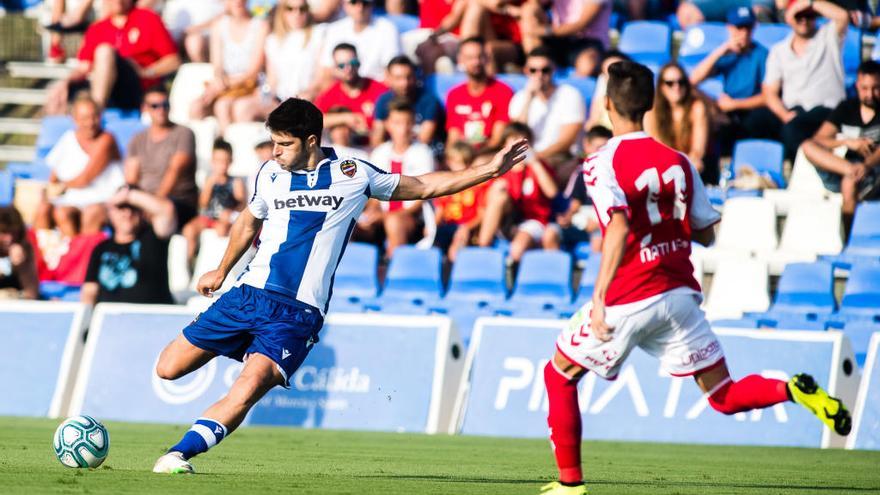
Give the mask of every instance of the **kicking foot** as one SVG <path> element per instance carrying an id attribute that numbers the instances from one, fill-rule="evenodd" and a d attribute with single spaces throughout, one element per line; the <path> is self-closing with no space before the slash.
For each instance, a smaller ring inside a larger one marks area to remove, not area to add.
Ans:
<path id="1" fill-rule="evenodd" d="M 584 484 L 573 486 L 564 485 L 557 481 L 553 482 L 543 486 L 539 495 L 587 495 L 587 490 Z"/>
<path id="2" fill-rule="evenodd" d="M 820 387 L 816 383 L 813 377 L 807 374 L 797 374 L 791 378 L 787 385 L 789 394 L 793 401 L 801 405 L 810 411 L 831 429 L 840 435 L 848 435 L 852 427 L 852 419 L 850 413 L 839 399 L 830 396 Z"/>
<path id="3" fill-rule="evenodd" d="M 184 474 L 193 474 L 194 472 L 193 466 L 186 460 L 180 452 L 171 451 L 167 453 L 159 458 L 154 466 L 153 471 L 155 473 Z"/>

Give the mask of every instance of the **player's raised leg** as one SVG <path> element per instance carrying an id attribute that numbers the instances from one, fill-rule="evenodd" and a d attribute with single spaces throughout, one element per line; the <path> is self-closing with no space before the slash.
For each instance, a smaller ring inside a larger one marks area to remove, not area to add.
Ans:
<path id="1" fill-rule="evenodd" d="M 174 446 L 156 462 L 153 471 L 159 473 L 192 473 L 193 469 L 188 460 L 196 455 L 205 452 L 221 441 L 239 426 L 255 403 L 276 385 L 284 384 L 285 380 L 276 363 L 263 354 L 250 354 L 241 373 L 225 396 L 207 409 L 203 414 Z"/>
<path id="2" fill-rule="evenodd" d="M 216 356 L 216 353 L 195 346 L 181 334 L 174 340 L 166 346 L 160 354 L 156 367 L 156 372 L 159 377 L 168 380 L 174 380 L 184 376 L 191 372 L 200 368 Z"/>
<path id="3" fill-rule="evenodd" d="M 558 351 L 544 369 L 544 378 L 549 401 L 548 423 L 552 448 L 559 472 L 559 481 L 553 482 L 544 486 L 541 493 L 548 495 L 578 495 L 587 493 L 584 485 L 581 464 L 581 437 L 582 433 L 581 414 L 579 409 L 577 384 L 586 371 L 581 367 L 571 362 Z"/>

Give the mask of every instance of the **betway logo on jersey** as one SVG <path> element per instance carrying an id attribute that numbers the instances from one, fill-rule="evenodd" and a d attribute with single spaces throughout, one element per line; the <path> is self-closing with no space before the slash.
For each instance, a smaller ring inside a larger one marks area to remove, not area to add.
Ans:
<path id="1" fill-rule="evenodd" d="M 344 198 L 340 196 L 331 195 L 326 191 L 292 191 L 288 196 L 274 199 L 274 206 L 276 210 L 288 209 L 295 210 L 318 211 L 324 212 L 338 210 L 342 203 Z"/>

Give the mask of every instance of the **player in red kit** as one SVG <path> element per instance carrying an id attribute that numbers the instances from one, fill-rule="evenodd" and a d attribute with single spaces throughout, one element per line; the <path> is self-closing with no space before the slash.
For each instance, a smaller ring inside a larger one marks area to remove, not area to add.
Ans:
<path id="1" fill-rule="evenodd" d="M 702 298 L 689 258 L 691 240 L 707 245 L 714 239 L 713 226 L 721 217 L 710 205 L 698 173 L 685 156 L 645 135 L 641 119 L 653 104 L 653 77 L 650 69 L 629 61 L 610 66 L 606 102 L 615 137 L 583 163 L 583 177 L 603 230 L 602 259 L 591 303 L 580 310 L 557 339 L 555 355 L 543 370 L 549 401 L 550 437 L 559 472 L 559 480 L 542 487 L 542 495 L 585 495 L 580 459 L 581 427 L 577 382 L 588 370 L 606 379 L 614 379 L 634 346 L 660 359 L 663 368 L 673 376 L 692 376 L 714 409 L 728 415 L 792 400 L 804 406 L 840 435 L 849 434 L 852 417 L 840 400 L 828 396 L 809 375 L 797 374 L 788 382 L 751 375 L 735 381 L 729 374 L 723 351 L 700 306 Z"/>

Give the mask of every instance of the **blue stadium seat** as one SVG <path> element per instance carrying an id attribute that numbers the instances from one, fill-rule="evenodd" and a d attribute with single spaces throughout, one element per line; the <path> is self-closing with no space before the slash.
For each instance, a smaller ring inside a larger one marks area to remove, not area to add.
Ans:
<path id="1" fill-rule="evenodd" d="M 475 322 L 479 317 L 490 317 L 496 314 L 495 310 L 489 307 L 477 307 L 465 304 L 466 305 L 451 305 L 441 308 L 430 308 L 430 313 L 447 316 L 453 320 L 457 328 L 459 334 L 466 348 L 469 345 Z"/>
<path id="2" fill-rule="evenodd" d="M 618 49 L 630 56 L 636 61 L 648 65 L 653 70 L 669 61 L 671 57 L 671 30 L 667 23 L 656 21 L 631 21 L 624 25 L 618 45 Z"/>
<path id="3" fill-rule="evenodd" d="M 544 309 L 559 308 L 570 305 L 572 299 L 571 280 L 571 257 L 568 253 L 560 251 L 545 251 L 533 250 L 525 253 L 522 257 L 516 282 L 515 288 L 509 302 L 509 306 L 518 310 L 522 310 L 526 308 L 537 308 Z"/>
<path id="4" fill-rule="evenodd" d="M 826 323 L 824 319 L 815 317 L 814 315 L 783 313 L 775 314 L 769 313 L 763 317 L 757 319 L 757 328 L 768 328 L 782 330 L 824 331 L 826 327 Z"/>
<path id="5" fill-rule="evenodd" d="M 447 95 L 451 89 L 466 81 L 466 75 L 462 73 L 457 72 L 452 74 L 433 74 L 427 77 L 425 81 L 425 88 L 430 91 L 445 105 Z"/>
<path id="6" fill-rule="evenodd" d="M 846 247 L 843 253 L 848 253 L 876 257 L 880 257 L 880 201 L 860 203 L 857 207 L 852 227 L 850 238 Z"/>
<path id="7" fill-rule="evenodd" d="M 14 175 L 8 170 L 0 170 L 0 206 L 5 206 L 13 204 L 14 192 Z"/>
<path id="8" fill-rule="evenodd" d="M 107 108 L 102 113 L 102 124 L 105 126 L 111 125 L 120 120 L 140 120 L 141 116 L 140 111 L 137 109 Z"/>
<path id="9" fill-rule="evenodd" d="M 75 128 L 72 119 L 68 116 L 61 116 L 55 115 L 43 117 L 40 123 L 40 130 L 35 144 L 36 152 L 36 159 L 41 160 L 45 158 L 64 133 Z"/>
<path id="10" fill-rule="evenodd" d="M 413 246 L 401 246 L 395 250 L 388 269 L 386 280 L 386 284 L 381 296 L 380 301 L 383 307 L 398 301 L 408 302 L 415 305 L 427 305 L 438 301 L 442 293 L 441 268 L 442 255 L 439 249 L 435 247 L 426 250 L 417 248 Z"/>
<path id="11" fill-rule="evenodd" d="M 516 92 L 524 88 L 527 82 L 527 77 L 523 74 L 518 74 L 514 73 L 510 74 L 506 73 L 501 73 L 496 76 L 497 79 L 507 85 L 515 92 Z"/>
<path id="12" fill-rule="evenodd" d="M 579 91 L 584 99 L 587 110 L 589 110 L 596 85 L 596 79 L 589 77 L 585 78 L 575 77 L 567 77 L 569 78 L 560 79 L 558 83 L 563 84 L 567 84 L 573 87 Z"/>
<path id="13" fill-rule="evenodd" d="M 592 253 L 592 247 L 590 241 L 583 241 L 577 243 L 573 251 L 577 264 L 585 266 L 585 262 L 591 257 Z"/>
<path id="14" fill-rule="evenodd" d="M 769 50 L 773 45 L 781 41 L 792 32 L 791 28 L 786 24 L 766 23 L 757 23 L 753 32 L 753 40 Z"/>
<path id="15" fill-rule="evenodd" d="M 822 315 L 827 315 L 833 312 L 835 308 L 835 301 L 833 291 L 834 277 L 831 263 L 824 261 L 810 263 L 791 263 L 786 266 L 779 281 L 776 299 L 770 310 L 773 313 L 788 313 Z"/>
<path id="16" fill-rule="evenodd" d="M 331 300 L 331 307 L 340 311 L 344 304 L 350 310 L 355 309 L 350 305 L 356 305 L 376 298 L 379 291 L 379 285 L 377 275 L 377 266 L 379 257 L 378 248 L 371 244 L 352 242 L 346 248 L 335 274 L 333 284 L 333 296 Z"/>
<path id="17" fill-rule="evenodd" d="M 698 89 L 700 90 L 708 96 L 713 99 L 717 99 L 723 92 L 723 80 L 719 77 L 715 77 L 711 78 L 708 78 L 702 82 L 698 85 Z"/>
<path id="18" fill-rule="evenodd" d="M 780 188 L 785 188 L 785 180 L 783 174 L 783 145 L 776 141 L 756 139 L 739 140 L 734 147 L 733 156 L 733 168 L 735 176 L 741 170 L 744 165 L 750 165 L 757 173 L 769 175 Z"/>
<path id="19" fill-rule="evenodd" d="M 7 163 L 6 169 L 13 175 L 15 179 L 30 179 L 43 181 L 47 181 L 51 173 L 51 169 L 43 161 L 37 161 L 33 163 L 27 163 L 13 162 Z"/>
<path id="20" fill-rule="evenodd" d="M 847 32 L 843 45 L 843 59 L 844 71 L 846 78 L 845 85 L 848 90 L 855 81 L 858 67 L 861 63 L 862 59 L 862 43 L 863 34 L 861 30 L 856 28 L 850 27 Z"/>
<path id="21" fill-rule="evenodd" d="M 841 303 L 840 314 L 845 315 L 861 316 L 875 319 L 880 318 L 880 265 L 857 264 L 852 267 Z"/>
<path id="22" fill-rule="evenodd" d="M 507 292 L 505 280 L 505 265 L 503 253 L 495 249 L 470 247 L 459 251 L 451 272 L 448 291 L 444 299 L 444 306 L 449 307 L 453 306 L 460 307 L 464 302 L 466 306 L 481 307 L 502 303 L 507 298 Z"/>
<path id="23" fill-rule="evenodd" d="M 686 29 L 684 33 L 684 38 L 679 49 L 678 58 L 679 63 L 689 71 L 693 69 L 700 61 L 719 46 L 727 41 L 728 37 L 728 33 L 726 25 L 720 22 L 706 22 L 700 24 L 694 25 Z"/>
<path id="24" fill-rule="evenodd" d="M 418 16 L 403 14 L 387 14 L 387 13 L 380 16 L 385 18 L 394 24 L 400 34 L 417 29 L 419 28 L 420 20 Z"/>
<path id="25" fill-rule="evenodd" d="M 710 325 L 714 328 L 732 328 L 755 329 L 759 328 L 758 321 L 757 319 L 748 317 L 737 319 L 721 319 L 712 321 Z"/>
<path id="26" fill-rule="evenodd" d="M 127 156 L 130 142 L 134 135 L 147 128 L 139 119 L 128 118 L 130 119 L 120 119 L 107 126 L 106 130 L 113 135 L 123 158 Z"/>
<path id="27" fill-rule="evenodd" d="M 872 334 L 876 332 L 880 332 L 880 324 L 874 323 L 859 323 L 858 322 L 848 324 L 843 328 L 843 332 L 849 339 L 859 367 L 863 367 L 865 362 L 869 344 Z"/>
<path id="28" fill-rule="evenodd" d="M 579 306 L 591 300 L 595 282 L 598 276 L 601 262 L 601 256 L 599 253 L 587 259 L 582 272 L 574 305 Z"/>

